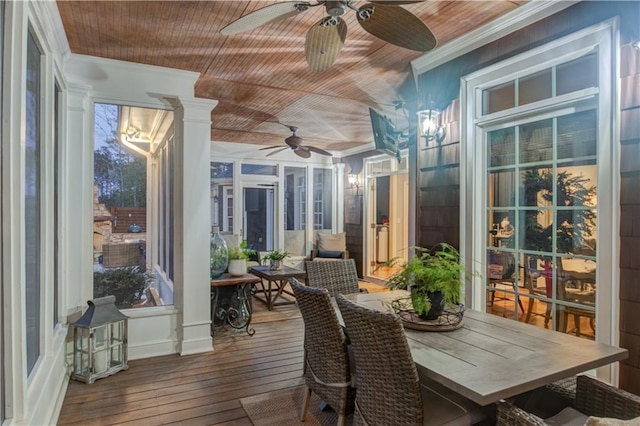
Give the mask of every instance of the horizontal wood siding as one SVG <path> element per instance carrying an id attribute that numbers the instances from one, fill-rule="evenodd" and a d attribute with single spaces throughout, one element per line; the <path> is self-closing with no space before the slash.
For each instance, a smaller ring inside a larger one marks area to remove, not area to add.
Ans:
<path id="1" fill-rule="evenodd" d="M 640 53 L 631 47 L 631 42 L 640 39 L 640 7 L 638 2 L 613 2 L 581 2 L 555 15 L 451 61 L 419 76 L 420 97 L 433 102 L 438 109 L 445 110 L 443 121 L 447 128 L 447 137 L 440 146 L 425 148 L 423 140 L 419 141 L 418 151 L 418 245 L 429 247 L 443 240 L 459 247 L 459 195 L 460 191 L 459 146 L 459 101 L 460 77 L 593 24 L 618 16 L 620 20 L 620 47 L 621 71 L 620 87 L 621 117 L 620 140 L 621 167 L 620 244 L 620 345 L 630 350 L 630 358 L 621 364 L 620 387 L 640 395 L 640 320 L 640 201 Z M 475 187 L 468 190 L 481 190 Z"/>
<path id="2" fill-rule="evenodd" d="M 621 75 L 620 86 L 621 90 L 620 151 L 621 178 L 620 225 L 620 345 L 629 350 L 629 358 L 621 362 L 620 377 L 620 387 L 640 395 L 640 189 L 640 52 L 632 47 L 633 37 L 621 38 Z"/>

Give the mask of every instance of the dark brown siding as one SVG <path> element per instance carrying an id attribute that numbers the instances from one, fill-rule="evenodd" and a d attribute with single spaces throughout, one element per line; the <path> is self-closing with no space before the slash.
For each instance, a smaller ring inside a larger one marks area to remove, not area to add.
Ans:
<path id="1" fill-rule="evenodd" d="M 631 46 L 633 39 L 621 39 L 621 66 L 620 97 L 621 105 L 620 136 L 621 144 L 620 148 L 621 170 L 620 231 L 620 345 L 630 350 L 630 357 L 621 363 L 620 387 L 640 395 L 640 52 Z"/>
<path id="2" fill-rule="evenodd" d="M 420 76 L 419 81 L 420 95 L 424 101 L 431 100 L 437 108 L 445 111 L 443 120 L 447 127 L 447 137 L 440 146 L 425 149 L 424 141 L 418 141 L 418 194 L 417 211 L 418 230 L 417 243 L 426 248 L 443 241 L 459 246 L 460 219 L 459 214 L 460 193 L 459 171 L 459 99 L 460 77 L 497 62 L 588 26 L 616 16 L 620 18 L 621 77 L 620 84 L 621 119 L 620 144 L 621 157 L 620 254 L 620 346 L 630 349 L 629 359 L 621 363 L 620 387 L 640 395 L 640 52 L 631 48 L 631 42 L 640 39 L 640 2 L 581 2 L 553 16 L 438 67 Z"/>

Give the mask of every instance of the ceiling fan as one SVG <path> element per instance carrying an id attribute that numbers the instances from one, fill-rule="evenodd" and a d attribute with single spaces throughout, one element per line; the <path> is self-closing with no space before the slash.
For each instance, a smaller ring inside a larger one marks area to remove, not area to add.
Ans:
<path id="1" fill-rule="evenodd" d="M 294 151 L 294 153 L 303 158 L 309 158 L 312 152 L 329 156 L 333 155 L 329 152 L 316 147 L 310 146 L 302 145 L 303 139 L 295 134 L 298 130 L 298 128 L 294 126 L 289 126 L 282 124 L 291 130 L 293 134 L 284 140 L 287 145 L 285 148 L 278 145 L 262 148 L 259 150 L 265 150 L 279 148 L 281 148 L 266 155 L 267 157 L 278 153 L 290 148 Z"/>
<path id="2" fill-rule="evenodd" d="M 305 58 L 312 72 L 322 72 L 331 67 L 344 45 L 347 31 L 347 24 L 341 17 L 348 8 L 356 12 L 358 22 L 367 32 L 389 43 L 412 50 L 424 52 L 431 50 L 436 46 L 436 38 L 429 28 L 417 16 L 398 5 L 421 2 L 425 0 L 372 0 L 360 7 L 355 6 L 356 0 L 318 0 L 314 4 L 304 1 L 291 1 L 275 3 L 253 11 L 232 22 L 219 31 L 224 35 L 230 35 L 250 30 L 297 15 L 317 6 L 324 6 L 328 15 L 312 26 L 307 33 L 305 43 Z"/>

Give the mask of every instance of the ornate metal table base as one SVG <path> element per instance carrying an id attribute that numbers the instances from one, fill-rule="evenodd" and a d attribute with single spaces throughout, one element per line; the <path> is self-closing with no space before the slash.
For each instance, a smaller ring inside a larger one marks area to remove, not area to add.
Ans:
<path id="1" fill-rule="evenodd" d="M 245 274 L 241 276 L 230 276 L 227 272 L 219 278 L 211 280 L 211 331 L 213 336 L 215 328 L 223 327 L 228 324 L 238 331 L 244 329 L 248 335 L 253 335 L 256 331 L 250 327 L 252 315 L 252 308 L 251 295 L 252 285 L 261 281 L 261 279 L 251 274 Z"/>
<path id="2" fill-rule="evenodd" d="M 251 284 L 245 283 L 234 286 L 220 287 L 213 287 L 211 293 L 212 328 L 221 327 L 227 324 L 237 330 L 245 329 L 248 335 L 253 335 L 255 331 L 250 325 L 252 316 L 251 293 Z"/>

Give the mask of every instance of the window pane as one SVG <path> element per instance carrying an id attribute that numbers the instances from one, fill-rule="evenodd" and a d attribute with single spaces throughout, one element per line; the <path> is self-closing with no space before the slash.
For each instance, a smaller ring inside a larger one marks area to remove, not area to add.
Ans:
<path id="1" fill-rule="evenodd" d="M 116 299 L 115 305 L 121 309 L 148 306 L 153 306 L 150 287 L 160 294 L 155 303 L 171 304 L 173 299 L 172 289 L 162 280 L 153 280 L 147 269 L 147 232 L 157 232 L 147 227 L 147 156 L 123 144 L 120 136 L 124 131 L 120 120 L 123 115 L 124 106 L 95 103 L 94 108 L 94 204 L 93 208 L 94 238 L 93 251 L 94 255 L 93 298 L 115 295 Z M 166 168 L 171 158 L 159 158 L 160 168 Z M 146 136 L 137 134 L 129 139 L 132 144 Z M 170 184 L 163 187 L 166 197 L 170 194 Z M 163 235 L 158 229 L 158 236 Z"/>
<path id="2" fill-rule="evenodd" d="M 551 68 L 543 71 L 523 78 L 519 80 L 518 103 L 520 105 L 524 105 L 541 100 L 550 98 L 552 95 L 552 79 Z"/>
<path id="3" fill-rule="evenodd" d="M 525 168 L 521 169 L 520 181 L 519 202 L 520 206 L 550 206 L 552 202 L 553 178 L 553 169 L 545 167 L 533 167 L 531 168 Z"/>
<path id="4" fill-rule="evenodd" d="M 60 244 L 59 225 L 60 212 L 59 195 L 61 191 L 59 175 L 60 171 L 60 151 L 59 147 L 60 143 L 61 115 L 60 95 L 61 91 L 58 83 L 56 79 L 54 87 L 54 135 L 53 156 L 54 160 L 53 169 L 53 186 L 54 190 L 53 199 L 53 229 L 54 235 L 53 272 L 52 276 L 53 284 L 53 324 L 55 328 L 59 321 L 59 253 Z"/>
<path id="5" fill-rule="evenodd" d="M 502 207 L 515 206 L 515 170 L 508 170 L 506 171 L 493 171 L 489 173 L 488 207 Z"/>
<path id="6" fill-rule="evenodd" d="M 233 234 L 233 163 L 211 162 L 211 226 L 219 226 L 221 233 Z"/>
<path id="7" fill-rule="evenodd" d="M 40 329 L 41 293 L 40 258 L 41 247 L 40 232 L 40 216 L 41 206 L 40 202 L 41 136 L 40 121 L 41 95 L 40 91 L 41 71 L 41 53 L 32 34 L 29 32 L 27 48 L 25 137 L 25 168 L 24 183 L 25 197 L 24 201 L 25 215 L 25 296 L 27 371 L 31 372 L 40 354 Z"/>
<path id="8" fill-rule="evenodd" d="M 552 160 L 553 156 L 553 141 L 552 137 L 553 131 L 553 121 L 550 119 L 536 122 L 520 126 L 519 135 L 520 163 L 524 163 L 546 161 Z"/>
<path id="9" fill-rule="evenodd" d="M 315 168 L 313 171 L 313 221 L 314 229 L 319 230 L 332 230 L 332 169 L 319 169 Z"/>
<path id="10" fill-rule="evenodd" d="M 488 114 L 515 107 L 515 88 L 514 81 L 512 81 L 503 85 L 497 86 L 483 91 L 483 114 Z"/>
<path id="11" fill-rule="evenodd" d="M 558 120 L 558 159 L 571 158 L 587 156 L 595 156 L 597 152 L 597 131 L 596 110 L 589 110 L 557 118 Z"/>
<path id="12" fill-rule="evenodd" d="M 595 53 L 558 66 L 556 73 L 556 95 L 560 95 L 579 90 L 598 86 L 597 57 Z"/>
<path id="13" fill-rule="evenodd" d="M 513 222 L 516 217 L 515 211 L 503 210 L 498 211 L 490 211 L 488 217 L 490 233 L 489 244 L 494 247 L 509 248 L 514 248 L 515 234 L 516 224 Z"/>
<path id="14" fill-rule="evenodd" d="M 511 165 L 515 164 L 515 128 L 514 127 L 492 131 L 487 134 L 488 144 L 488 164 L 492 167 L 504 165 Z"/>
<path id="15" fill-rule="evenodd" d="M 306 254 L 306 243 L 305 224 L 306 216 L 304 212 L 306 201 L 306 168 L 300 167 L 285 167 L 284 172 L 285 176 L 284 181 L 285 188 L 284 199 L 284 218 L 285 224 L 284 245 L 284 249 L 292 255 L 300 255 L 302 256 Z"/>
<path id="16" fill-rule="evenodd" d="M 241 164 L 241 173 L 249 175 L 258 175 L 277 176 L 277 166 L 266 165 L 250 164 Z"/>

